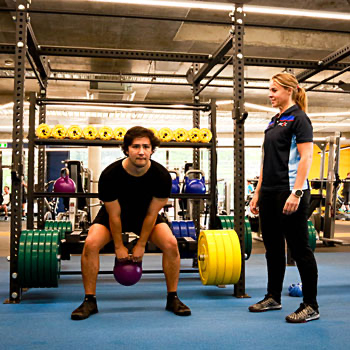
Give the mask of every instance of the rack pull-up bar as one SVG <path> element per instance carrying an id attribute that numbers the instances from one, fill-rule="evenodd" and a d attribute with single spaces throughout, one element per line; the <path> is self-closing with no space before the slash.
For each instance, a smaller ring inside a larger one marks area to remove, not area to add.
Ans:
<path id="1" fill-rule="evenodd" d="M 199 110 L 206 111 L 210 110 L 210 103 L 202 103 L 196 104 L 192 103 L 178 104 L 176 102 L 172 102 L 156 101 L 152 102 L 144 101 L 119 101 L 99 100 L 77 99 L 71 99 L 49 98 L 38 98 L 37 101 L 38 105 L 83 105 L 113 107 L 124 107 L 128 108 L 137 107 L 157 109 L 163 109 L 186 110 Z"/>

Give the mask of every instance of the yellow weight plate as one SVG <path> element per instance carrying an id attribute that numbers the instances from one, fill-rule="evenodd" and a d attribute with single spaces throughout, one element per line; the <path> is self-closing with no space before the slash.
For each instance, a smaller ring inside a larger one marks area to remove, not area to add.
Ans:
<path id="1" fill-rule="evenodd" d="M 233 270 L 231 282 L 232 284 L 236 284 L 238 281 L 240 277 L 241 271 L 241 249 L 239 239 L 237 233 L 233 230 L 227 230 L 228 233 L 232 243 L 233 253 Z"/>
<path id="2" fill-rule="evenodd" d="M 210 142 L 212 138 L 212 134 L 210 130 L 206 128 L 202 128 L 201 130 L 200 128 L 200 141 L 206 143 Z"/>
<path id="3" fill-rule="evenodd" d="M 52 136 L 57 139 L 64 139 L 66 137 L 67 131 L 67 130 L 63 125 L 59 124 L 55 126 L 52 131 Z"/>
<path id="4" fill-rule="evenodd" d="M 36 130 L 36 135 L 38 138 L 45 139 L 49 138 L 51 135 L 51 129 L 47 124 L 43 123 L 41 124 L 40 124 Z"/>
<path id="5" fill-rule="evenodd" d="M 225 250 L 224 243 L 222 237 L 222 231 L 214 231 L 213 236 L 215 240 L 216 246 L 216 250 L 217 254 L 216 255 L 217 259 L 216 272 L 215 284 L 218 285 L 222 285 L 223 283 L 225 273 L 226 261 Z"/>
<path id="6" fill-rule="evenodd" d="M 215 239 L 213 237 L 212 231 L 201 231 L 198 240 L 198 249 L 199 265 L 199 269 L 201 281 L 204 285 L 215 285 L 216 274 L 217 256 Z"/>
<path id="7" fill-rule="evenodd" d="M 154 134 L 156 138 L 157 137 L 158 139 L 159 135 L 158 137 L 158 131 L 154 128 L 152 127 L 147 129 L 151 130 Z"/>
<path id="8" fill-rule="evenodd" d="M 233 267 L 234 269 L 233 262 L 233 249 L 231 240 L 227 231 L 221 231 L 222 233 L 222 238 L 224 243 L 225 251 L 225 271 L 223 280 L 222 284 L 229 284 L 233 283 L 231 281 L 233 273 Z"/>
<path id="9" fill-rule="evenodd" d="M 97 131 L 96 127 L 95 127 L 91 125 L 87 125 L 83 130 L 83 135 L 85 139 L 93 140 L 96 139 L 97 135 L 98 135 L 98 131 Z"/>
<path id="10" fill-rule="evenodd" d="M 99 136 L 101 140 L 110 140 L 113 136 L 113 132 L 112 128 L 108 127 L 109 126 L 104 126 L 99 129 Z"/>
<path id="11" fill-rule="evenodd" d="M 73 125 L 69 127 L 67 131 L 68 137 L 71 139 L 79 139 L 81 138 L 83 133 L 81 128 L 77 125 Z"/>
<path id="12" fill-rule="evenodd" d="M 166 128 L 162 128 L 159 130 L 158 137 L 159 139 L 164 142 L 168 142 L 172 140 L 173 138 L 173 134 L 172 129 L 164 127 Z"/>
<path id="13" fill-rule="evenodd" d="M 122 141 L 123 140 L 125 135 L 127 131 L 128 130 L 124 127 L 118 127 L 114 129 L 114 138 L 119 141 Z"/>
<path id="14" fill-rule="evenodd" d="M 200 130 L 197 128 L 192 128 L 189 132 L 189 140 L 192 142 L 199 142 L 200 140 Z"/>
<path id="15" fill-rule="evenodd" d="M 186 129 L 182 128 L 177 128 L 174 133 L 174 137 L 177 142 L 183 142 L 187 141 L 188 137 L 188 133 Z"/>

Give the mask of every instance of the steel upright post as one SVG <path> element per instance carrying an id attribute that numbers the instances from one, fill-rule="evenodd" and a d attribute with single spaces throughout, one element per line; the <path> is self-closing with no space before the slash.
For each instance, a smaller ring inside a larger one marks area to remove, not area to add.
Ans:
<path id="1" fill-rule="evenodd" d="M 29 6 L 29 1 L 25 0 L 17 0 L 16 5 L 16 38 L 15 61 L 14 96 L 13 136 L 12 155 L 12 168 L 11 172 L 12 182 L 11 211 L 12 211 L 11 218 L 10 256 L 10 293 L 7 303 L 19 303 L 21 296 L 21 289 L 18 280 L 18 259 L 19 243 L 22 226 L 22 192 L 23 170 L 23 119 L 24 109 L 25 87 L 25 64 L 27 49 L 27 33 L 28 15 L 27 10 Z"/>
<path id="2" fill-rule="evenodd" d="M 241 265 L 241 275 L 239 281 L 234 287 L 234 296 L 239 297 L 246 297 L 245 288 L 245 211 L 245 185 L 244 174 L 245 170 L 244 161 L 244 123 L 247 115 L 244 111 L 244 58 L 243 54 L 244 20 L 243 5 L 236 2 L 234 12 L 232 15 L 232 21 L 233 25 L 232 29 L 233 37 L 233 76 L 234 80 L 233 95 L 233 108 L 232 115 L 234 122 L 234 210 L 235 230 L 238 235 L 241 247 L 242 254 Z"/>

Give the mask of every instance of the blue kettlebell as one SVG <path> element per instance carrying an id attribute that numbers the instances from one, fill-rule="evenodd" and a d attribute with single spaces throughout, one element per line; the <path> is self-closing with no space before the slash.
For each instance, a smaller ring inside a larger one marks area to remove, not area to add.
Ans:
<path id="1" fill-rule="evenodd" d="M 303 296 L 302 287 L 302 283 L 298 283 L 296 284 L 292 284 L 288 287 L 289 295 L 289 296 L 296 297 L 301 297 Z"/>
<path id="2" fill-rule="evenodd" d="M 191 169 L 186 172 L 184 180 L 184 193 L 199 194 L 205 194 L 206 192 L 205 180 L 204 173 L 202 170 L 193 170 Z M 189 179 L 189 175 L 194 173 L 199 174 L 202 176 L 201 177 L 200 179 L 195 178 Z"/>
<path id="3" fill-rule="evenodd" d="M 180 173 L 176 170 L 169 170 L 167 171 L 171 174 L 175 174 L 175 178 L 172 177 L 172 183 L 171 192 L 172 194 L 176 194 L 180 193 L 180 183 L 179 185 L 180 179 Z"/>

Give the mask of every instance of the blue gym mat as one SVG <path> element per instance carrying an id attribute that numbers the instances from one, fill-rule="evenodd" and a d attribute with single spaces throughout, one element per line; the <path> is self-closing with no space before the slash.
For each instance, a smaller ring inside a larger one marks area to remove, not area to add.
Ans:
<path id="1" fill-rule="evenodd" d="M 266 263 L 263 255 L 252 255 L 246 265 L 246 292 L 252 297 L 248 299 L 239 299 L 232 297 L 233 287 L 220 288 L 213 286 L 203 286 L 196 274 L 181 274 L 179 286 L 179 297 L 192 308 L 192 317 L 178 317 L 164 310 L 166 295 L 165 281 L 162 274 L 144 274 L 139 283 L 130 287 L 125 287 L 116 283 L 112 275 L 99 275 L 97 294 L 99 313 L 83 321 L 70 321 L 70 313 L 82 302 L 83 292 L 81 276 L 77 275 L 61 276 L 59 289 L 32 289 L 24 293 L 20 304 L 10 305 L 0 304 L 0 349 L 22 350 L 31 349 L 165 349 L 233 349 L 239 347 L 243 349 L 280 349 L 284 348 L 341 350 L 350 348 L 350 253 L 316 253 L 319 269 L 319 300 L 321 316 L 320 320 L 302 324 L 287 324 L 284 319 L 286 315 L 294 311 L 299 305 L 301 298 L 288 297 L 288 285 L 299 282 L 297 267 L 287 267 L 284 292 L 282 298 L 283 310 L 256 314 L 248 312 L 247 307 L 264 297 L 266 282 Z M 0 297 L 3 301 L 8 297 L 9 265 L 5 258 L 0 258 Z M 161 269 L 161 255 L 145 256 L 144 269 Z M 80 270 L 80 257 L 74 256 L 71 261 L 63 261 L 63 270 Z M 112 269 L 114 258 L 110 256 L 101 256 L 101 270 Z M 191 267 L 191 260 L 182 260 L 183 267 Z"/>

